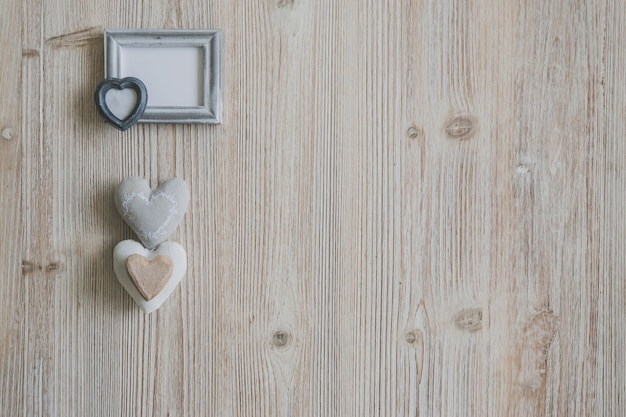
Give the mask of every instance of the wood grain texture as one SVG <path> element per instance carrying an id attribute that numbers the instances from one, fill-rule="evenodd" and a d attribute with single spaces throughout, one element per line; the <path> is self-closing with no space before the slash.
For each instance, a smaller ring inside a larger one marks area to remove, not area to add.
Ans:
<path id="1" fill-rule="evenodd" d="M 2 61 L 0 83 L 0 288 L 0 416 L 622 416 L 626 414 L 626 286 L 626 76 L 626 9 L 623 1 L 378 0 L 138 1 L 0 0 Z M 103 75 L 102 29 L 107 28 L 219 28 L 223 30 L 224 122 L 221 126 L 138 125 L 123 133 L 103 124 L 92 102 L 93 91 Z M 116 212 L 112 199 L 115 186 L 130 174 L 146 177 L 153 186 L 174 175 L 189 181 L 191 207 L 173 238 L 187 249 L 189 263 L 186 278 L 158 312 L 145 316 L 117 282 L 112 269 L 113 246 L 134 236 Z"/>

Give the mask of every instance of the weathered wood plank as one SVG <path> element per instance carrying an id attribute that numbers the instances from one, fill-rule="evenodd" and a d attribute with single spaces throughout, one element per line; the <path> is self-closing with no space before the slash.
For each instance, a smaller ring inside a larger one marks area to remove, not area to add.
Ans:
<path id="1" fill-rule="evenodd" d="M 24 285 L 23 274 L 30 270 L 31 265 L 22 258 L 21 176 L 22 98 L 20 84 L 23 62 L 28 59 L 32 51 L 22 49 L 23 44 L 21 35 L 22 15 L 22 7 L 20 3 L 9 0 L 1 0 L 0 5 L 5 17 L 0 28 L 0 48 L 3 52 L 0 71 L 0 149 L 0 231 L 3 237 L 0 242 L 0 311 L 3 318 L 0 323 L 0 413 L 10 415 L 20 414 L 24 401 L 24 362 L 23 348 L 25 341 L 23 314 L 24 308 Z"/>
<path id="2" fill-rule="evenodd" d="M 266 0 L 253 3 L 222 1 L 56 2 L 0 0 L 3 61 L 0 82 L 0 235 L 0 313 L 0 415 L 277 416 L 304 415 L 379 416 L 624 415 L 625 314 L 626 178 L 624 45 L 626 12 L 623 2 L 407 0 L 388 1 Z M 224 32 L 224 124 L 219 126 L 139 125 L 122 134 L 102 123 L 92 103 L 93 90 L 102 76 L 102 28 L 221 28 Z M 172 239 L 183 244 L 190 256 L 187 277 L 158 312 L 144 316 L 114 278 L 110 259 L 115 243 L 134 236 L 114 210 L 113 189 L 127 175 L 145 176 L 153 185 L 173 175 L 188 180 L 191 190 L 191 208 Z"/>

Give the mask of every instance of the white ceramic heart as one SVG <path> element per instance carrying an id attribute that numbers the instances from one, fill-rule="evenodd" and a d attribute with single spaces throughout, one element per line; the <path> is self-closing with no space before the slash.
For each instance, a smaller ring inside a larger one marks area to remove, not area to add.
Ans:
<path id="1" fill-rule="evenodd" d="M 115 203 L 120 214 L 138 236 L 142 243 L 150 250 L 166 240 L 174 231 L 182 219 L 187 209 L 189 202 L 189 189 L 187 184 L 184 180 L 177 178 L 172 178 L 165 181 L 153 191 L 146 180 L 140 177 L 127 177 L 119 186 L 115 194 Z"/>
<path id="2" fill-rule="evenodd" d="M 186 254 L 184 248 L 176 242 L 164 242 L 155 249 L 151 250 L 146 248 L 138 242 L 131 240 L 125 240 L 116 245 L 113 252 L 114 271 L 119 281 L 134 300 L 137 305 L 146 313 L 150 313 L 160 307 L 163 303 L 171 294 L 185 275 L 187 264 Z M 165 286 L 155 297 L 148 301 L 143 297 L 135 286 L 128 272 L 126 264 L 127 259 L 133 254 L 137 254 L 151 260 L 160 255 L 170 257 L 173 262 L 173 271 L 171 277 Z"/>

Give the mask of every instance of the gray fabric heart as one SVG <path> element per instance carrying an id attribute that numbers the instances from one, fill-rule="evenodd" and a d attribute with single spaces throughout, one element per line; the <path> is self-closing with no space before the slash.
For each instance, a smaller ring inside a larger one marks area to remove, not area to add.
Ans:
<path id="1" fill-rule="evenodd" d="M 128 177 L 119 185 L 115 194 L 115 204 L 122 217 L 137 235 L 146 248 L 151 249 L 163 242 L 172 234 L 182 219 L 187 209 L 189 202 L 189 189 L 187 184 L 184 180 L 177 178 L 168 179 L 153 191 L 146 180 L 140 177 Z"/>

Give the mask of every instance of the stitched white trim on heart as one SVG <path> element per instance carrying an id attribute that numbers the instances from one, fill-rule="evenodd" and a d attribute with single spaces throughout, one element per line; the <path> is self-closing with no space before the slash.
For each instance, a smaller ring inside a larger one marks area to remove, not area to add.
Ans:
<path id="1" fill-rule="evenodd" d="M 148 248 L 153 248 L 168 239 L 182 220 L 189 203 L 189 189 L 187 184 L 184 180 L 175 177 L 167 180 L 154 190 L 151 189 L 147 181 L 140 177 L 127 177 L 118 187 L 115 194 L 115 204 L 122 217 L 137 235 L 143 244 Z"/>

